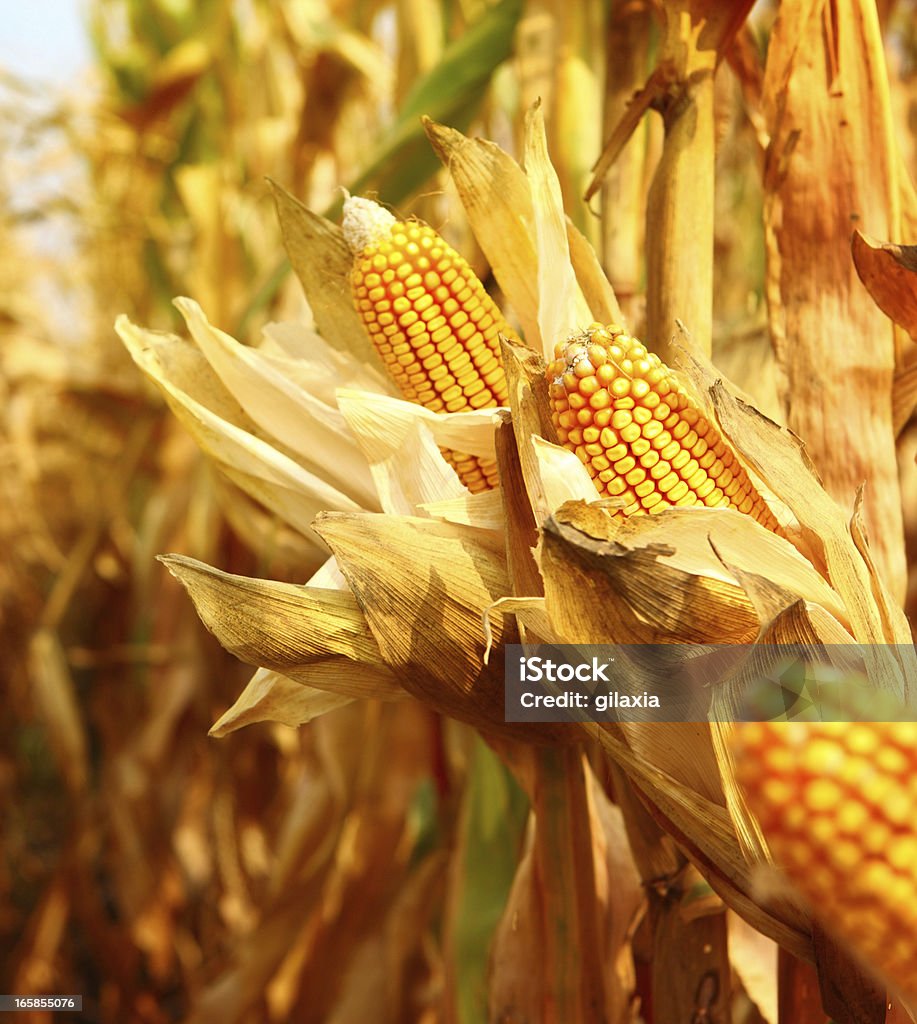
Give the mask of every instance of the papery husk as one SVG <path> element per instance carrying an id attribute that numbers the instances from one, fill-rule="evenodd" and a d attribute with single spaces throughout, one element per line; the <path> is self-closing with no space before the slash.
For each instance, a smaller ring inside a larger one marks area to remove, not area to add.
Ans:
<path id="1" fill-rule="evenodd" d="M 222 738 L 245 726 L 260 722 L 276 722 L 293 728 L 297 728 L 328 712 L 350 703 L 354 698 L 346 694 L 320 690 L 268 669 L 258 669 L 235 702 L 210 729 L 208 735 L 217 738 Z"/>
<path id="2" fill-rule="evenodd" d="M 541 114 L 529 114 L 525 170 L 493 142 L 467 138 L 458 131 L 425 119 L 425 128 L 432 145 L 450 173 L 476 237 L 510 305 L 519 318 L 527 346 L 552 355 L 554 340 L 542 336 L 540 297 L 563 291 L 568 297 L 560 302 L 565 309 L 569 302 L 578 313 L 561 316 L 573 327 L 582 327 L 594 319 L 620 319 L 620 310 L 612 290 L 589 243 L 563 213 L 556 176 L 549 163 Z M 554 314 L 550 314 L 551 330 L 556 330 Z M 569 271 L 572 262 L 574 279 L 571 287 Z"/>
<path id="3" fill-rule="evenodd" d="M 357 361 L 354 355 L 329 343 L 308 324 L 298 321 L 270 322 L 262 330 L 261 343 L 257 350 L 272 362 L 284 376 L 327 406 L 335 407 L 337 389 L 346 388 L 400 397 L 397 386 L 384 369 L 369 363 Z"/>
<path id="4" fill-rule="evenodd" d="M 416 508 L 434 518 L 462 525 L 472 526 L 491 531 L 501 531 L 505 524 L 501 488 L 492 489 L 474 494 L 467 492 L 459 497 L 419 503 Z"/>
<path id="5" fill-rule="evenodd" d="M 379 646 L 380 654 L 409 693 L 441 712 L 477 726 L 482 732 L 495 731 L 530 740 L 562 736 L 564 729 L 552 726 L 541 729 L 504 723 L 503 664 L 484 666 L 485 638 L 481 613 L 510 592 L 502 536 L 469 527 L 406 516 L 328 513 L 317 518 L 314 529 L 329 544 Z M 492 612 L 490 624 L 494 644 L 518 642 L 518 633 L 509 617 Z"/>
<path id="6" fill-rule="evenodd" d="M 859 642 L 907 644 L 910 633 L 904 614 L 891 596 L 882 578 L 865 563 L 854 542 L 842 509 L 825 491 L 809 457 L 807 446 L 790 430 L 775 423 L 735 395 L 730 385 L 695 350 L 682 360 L 681 369 L 688 375 L 696 389 L 709 400 L 722 430 L 744 461 L 790 509 L 801 527 L 801 539 L 814 563 L 820 565 L 844 604 L 852 631 Z"/>
<path id="7" fill-rule="evenodd" d="M 541 599 L 543 592 L 543 582 L 534 557 L 534 550 L 538 541 L 538 527 L 528 497 L 511 414 L 504 412 L 499 416 L 495 437 L 495 445 L 501 484 L 500 491 L 503 505 L 505 525 L 504 530 L 507 567 L 513 594 L 521 598 Z M 525 643 L 527 625 L 518 619 L 521 638 Z M 504 350 L 504 358 L 509 358 L 508 352 Z"/>
<path id="8" fill-rule="evenodd" d="M 424 118 L 424 128 L 433 148 L 449 172 L 472 228 L 502 290 L 517 317 L 529 347 L 540 349 L 541 343 L 537 317 L 538 303 L 537 260 L 530 186 L 524 172 L 515 161 L 496 144 L 485 139 L 469 139 L 457 130 Z"/>
<path id="9" fill-rule="evenodd" d="M 660 826 L 677 841 L 723 900 L 757 929 L 803 959 L 812 960 L 811 926 L 807 913 L 785 893 L 761 893 L 755 877 L 755 868 L 742 854 L 731 818 L 721 801 L 714 801 L 701 796 L 696 790 L 657 768 L 651 759 L 637 755 L 614 728 L 607 728 L 597 723 L 587 723 L 582 728 L 598 740 L 609 756 L 621 766 L 647 800 L 647 807 Z M 690 758 L 690 752 L 685 752 L 683 760 Z M 653 729 L 646 729 L 647 736 L 651 736 Z"/>
<path id="10" fill-rule="evenodd" d="M 911 340 L 917 342 L 917 246 L 904 246 L 876 240 L 856 230 L 853 235 L 851 244 L 854 263 L 861 280 L 880 309 L 910 335 Z M 899 435 L 917 407 L 917 348 L 905 346 L 898 354 L 892 388 L 892 413 L 895 435 Z"/>
<path id="11" fill-rule="evenodd" d="M 401 699 L 403 692 L 385 663 L 354 597 L 346 591 L 320 589 L 231 575 L 184 556 L 172 555 L 160 559 L 187 590 L 201 619 L 224 647 L 244 662 L 273 670 L 315 688 L 356 698 Z"/>
<path id="12" fill-rule="evenodd" d="M 544 361 L 539 355 L 521 346 L 517 346 L 504 339 L 502 349 L 512 427 L 515 436 L 516 452 L 514 459 L 518 464 L 530 508 L 529 516 L 533 515 L 536 526 L 540 527 L 545 517 L 552 512 L 553 508 L 543 486 L 536 453 L 531 441 L 532 436 L 548 437 L 551 441 L 556 441 L 556 435 L 551 425 L 550 408 Z"/>
<path id="13" fill-rule="evenodd" d="M 347 435 L 345 418 L 338 409 L 317 398 L 291 378 L 289 364 L 239 342 L 211 325 L 198 304 L 190 299 L 178 298 L 174 303 L 184 317 L 193 338 L 227 389 L 259 428 L 277 441 L 284 451 L 295 453 L 297 460 L 353 497 L 361 507 L 377 511 L 378 501 L 365 460 Z M 320 348 L 323 342 L 312 334 L 312 349 Z"/>
<path id="14" fill-rule="evenodd" d="M 611 518 L 602 510 L 578 502 L 564 506 L 545 523 L 540 557 L 548 611 L 557 632 L 573 645 L 594 642 L 643 644 L 664 643 L 749 643 L 755 638 L 759 624 L 754 610 L 741 588 L 720 572 L 703 575 L 664 563 L 663 558 L 675 554 L 676 545 L 671 542 L 608 539 L 614 528 Z"/>
<path id="15" fill-rule="evenodd" d="M 342 350 L 359 363 L 367 363 L 385 379 L 387 375 L 355 309 L 349 285 L 349 276 L 353 261 L 353 256 L 339 227 L 312 211 L 275 182 L 270 181 L 285 246 L 294 270 L 302 285 L 319 331 L 326 341 Z"/>
<path id="16" fill-rule="evenodd" d="M 311 537 L 310 522 L 322 508 L 356 509 L 360 507 L 354 499 L 307 469 L 259 435 L 257 427 L 223 386 L 199 352 L 177 336 L 136 327 L 125 317 L 119 317 L 116 328 L 135 361 L 161 390 L 174 414 L 190 432 L 199 446 L 236 485 L 307 537 Z"/>
<path id="17" fill-rule="evenodd" d="M 384 512 L 406 515 L 416 514 L 419 508 L 431 502 L 463 499 L 468 493 L 452 467 L 447 463 L 440 450 L 446 448 L 490 459 L 494 457 L 494 409 L 487 409 L 450 413 L 436 413 L 418 404 L 387 396 L 341 389 L 337 397 L 339 407 L 367 462 Z"/>
<path id="18" fill-rule="evenodd" d="M 554 345 L 591 321 L 590 311 L 579 287 L 571 263 L 560 183 L 548 155 L 543 115 L 537 103 L 526 115 L 524 154 L 526 176 L 531 185 L 538 264 L 538 319 L 544 357 L 552 358 Z"/>
<path id="19" fill-rule="evenodd" d="M 562 641 L 554 629 L 547 613 L 544 597 L 506 597 L 497 600 L 483 612 L 484 630 L 486 645 L 484 657 L 486 663 L 491 658 L 494 644 L 494 639 L 490 624 L 490 616 L 493 611 L 503 615 L 513 615 L 520 631 L 520 643 L 561 643 Z"/>

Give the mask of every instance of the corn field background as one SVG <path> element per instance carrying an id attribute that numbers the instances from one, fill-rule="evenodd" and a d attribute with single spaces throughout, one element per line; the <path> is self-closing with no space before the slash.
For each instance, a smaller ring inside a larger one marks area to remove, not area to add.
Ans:
<path id="1" fill-rule="evenodd" d="M 757 408 L 801 436 L 827 490 L 850 522 L 859 483 L 872 558 L 893 605 L 917 622 L 917 289 L 912 254 L 894 264 L 909 280 L 887 301 L 859 281 L 850 242 L 854 228 L 878 243 L 917 244 L 917 10 L 911 0 L 788 0 L 754 3 L 516 0 L 89 0 L 84 12 L 95 64 L 85 81 L 52 91 L 38 66 L 27 80 L 0 69 L 0 236 L 0 680 L 0 994 L 82 993 L 82 1020 L 98 1022 L 317 1022 L 753 1024 L 906 1021 L 916 975 L 880 977 L 818 916 L 755 917 L 755 901 L 721 863 L 710 865 L 660 796 L 649 814 L 633 783 L 642 770 L 718 772 L 712 750 L 687 733 L 617 754 L 620 738 L 534 746 L 416 683 L 408 700 L 353 700 L 295 728 L 296 701 L 228 716 L 254 670 L 221 646 L 195 612 L 186 578 L 155 560 L 172 551 L 238 576 L 302 585 L 320 568 L 328 551 L 227 475 L 139 369 L 113 328 L 115 318 L 188 337 L 175 296 L 190 296 L 214 325 L 255 350 L 268 323 L 310 323 L 290 196 L 337 225 L 345 188 L 430 223 L 467 259 L 514 327 L 531 338 L 538 315 L 495 272 L 459 174 L 461 144 L 443 128 L 490 140 L 532 173 L 530 112 L 537 101 L 566 214 L 610 284 L 628 330 L 668 361 L 675 356 L 676 319 Z M 917 866 L 899 902 L 917 964 Z M 861 275 L 898 280 L 872 247 Z M 418 616 L 404 628 L 434 629 Z"/>

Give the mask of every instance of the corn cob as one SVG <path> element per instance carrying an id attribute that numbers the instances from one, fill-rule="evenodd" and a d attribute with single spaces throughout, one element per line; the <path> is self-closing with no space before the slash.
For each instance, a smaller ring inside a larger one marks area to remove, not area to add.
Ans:
<path id="1" fill-rule="evenodd" d="M 501 360 L 499 336 L 516 337 L 466 261 L 429 226 L 419 221 L 400 221 L 371 200 L 349 197 L 344 206 L 343 233 L 354 255 L 351 285 L 356 308 L 375 346 L 405 398 L 437 412 L 455 412 L 507 405 L 507 388 Z M 483 491 L 498 484 L 496 462 L 445 450 L 443 454 L 471 492 Z"/>
<path id="2" fill-rule="evenodd" d="M 807 896 L 815 913 L 909 995 L 917 996 L 917 722 L 803 722 L 797 723 L 745 723 L 737 725 L 733 736 L 737 773 L 749 806 L 758 819 L 776 862 Z"/>
<path id="3" fill-rule="evenodd" d="M 622 515 L 654 513 L 671 506 L 728 506 L 750 515 L 771 530 L 779 529 L 776 520 L 731 449 L 682 387 L 673 373 L 652 353 L 616 325 L 592 324 L 586 331 L 555 346 L 555 359 L 547 368 L 553 420 L 560 442 L 582 459 L 601 496 L 620 499 Z"/>

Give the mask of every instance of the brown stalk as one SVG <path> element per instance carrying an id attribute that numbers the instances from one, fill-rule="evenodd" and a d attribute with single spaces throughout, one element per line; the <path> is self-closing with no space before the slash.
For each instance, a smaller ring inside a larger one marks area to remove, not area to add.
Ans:
<path id="1" fill-rule="evenodd" d="M 663 117 L 665 133 L 662 155 L 647 200 L 647 339 L 664 362 L 671 358 L 670 341 L 677 317 L 688 323 L 702 350 L 709 354 L 712 343 L 715 125 L 714 120 L 714 75 L 718 65 L 752 5 L 750 0 L 716 3 L 711 0 L 681 0 L 663 5 L 664 29 L 658 67 L 668 86 L 656 105 Z"/>
<path id="2" fill-rule="evenodd" d="M 592 836 L 587 798 L 587 767 L 580 747 L 541 747 L 535 757 L 535 867 L 540 880 L 545 940 L 545 966 L 549 975 L 544 989 L 543 1024 L 564 1024 L 569 1021 L 599 1024 L 607 1019 L 603 949 L 599 935 Z"/>
<path id="3" fill-rule="evenodd" d="M 851 229 L 859 226 L 876 237 L 900 238 L 898 162 L 891 131 L 886 66 L 875 6 L 867 2 L 810 3 L 783 4 L 769 43 L 763 101 L 770 141 L 765 168 L 765 220 L 767 247 L 767 292 L 771 334 L 779 366 L 788 426 L 804 441 L 830 495 L 848 508 L 858 487 L 865 481 L 865 518 L 875 559 L 896 601 L 902 600 L 905 578 L 901 503 L 892 419 L 891 389 L 896 360 L 896 334 L 859 282 L 849 250 Z"/>
<path id="4" fill-rule="evenodd" d="M 645 184 L 647 173 L 647 140 L 644 132 L 638 132 L 628 139 L 607 172 L 601 185 L 602 256 L 613 288 L 634 331 L 637 319 L 635 301 L 642 276 L 642 258 L 645 224 Z M 652 16 L 648 4 L 633 2 L 613 5 L 606 31 L 606 78 L 602 130 L 608 138 L 622 118 L 634 93 L 646 77 Z M 602 177 L 597 167 L 596 178 Z"/>
<path id="5" fill-rule="evenodd" d="M 623 813 L 629 841 L 649 899 L 649 922 L 652 934 L 651 980 L 654 1018 L 663 1021 L 689 1021 L 705 1010 L 712 1020 L 727 1013 L 730 1002 L 730 971 L 727 948 L 726 915 L 721 909 L 695 917 L 687 917 L 683 903 L 686 878 L 700 878 L 683 853 L 647 810 L 638 791 L 618 766 L 612 766 L 616 798 Z"/>

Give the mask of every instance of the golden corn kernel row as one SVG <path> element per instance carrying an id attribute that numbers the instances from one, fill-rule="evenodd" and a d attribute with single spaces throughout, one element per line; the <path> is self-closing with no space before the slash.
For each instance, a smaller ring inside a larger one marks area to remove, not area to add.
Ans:
<path id="1" fill-rule="evenodd" d="M 418 221 L 398 222 L 389 216 L 356 253 L 351 274 L 351 284 L 356 308 L 375 346 L 405 398 L 437 412 L 455 412 L 506 405 L 508 392 L 501 360 L 499 335 L 514 336 L 494 303 L 465 260 L 430 227 Z M 495 462 L 444 450 L 444 454 L 471 492 L 485 490 L 498 484 Z"/>
<path id="2" fill-rule="evenodd" d="M 601 495 L 623 500 L 623 514 L 653 513 L 672 506 L 729 506 L 748 514 L 770 529 L 778 529 L 776 520 L 731 449 L 678 382 L 674 374 L 652 353 L 616 325 L 592 324 L 586 331 L 555 346 L 555 359 L 547 369 L 553 421 L 561 443 L 576 453 L 587 469 Z"/>
<path id="3" fill-rule="evenodd" d="M 917 723 L 746 723 L 735 726 L 737 776 L 753 813 L 757 816 L 776 861 L 807 896 L 814 911 L 876 967 L 909 994 L 917 995 Z"/>

